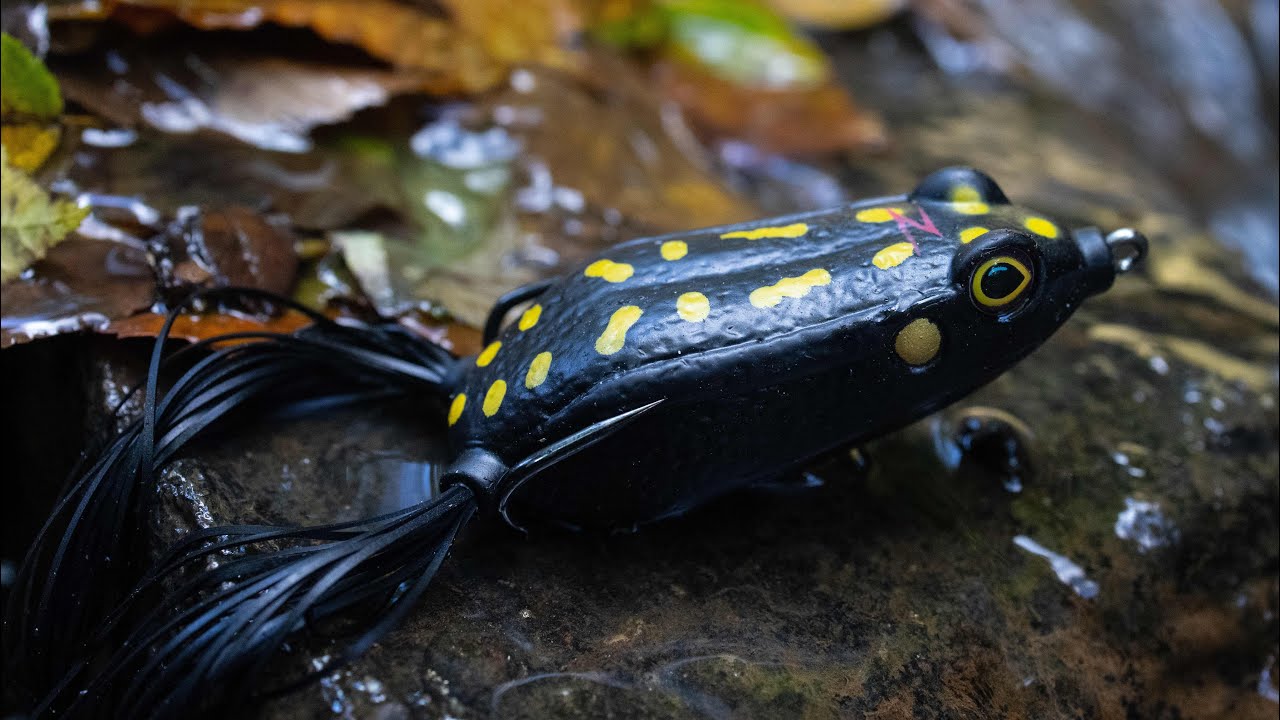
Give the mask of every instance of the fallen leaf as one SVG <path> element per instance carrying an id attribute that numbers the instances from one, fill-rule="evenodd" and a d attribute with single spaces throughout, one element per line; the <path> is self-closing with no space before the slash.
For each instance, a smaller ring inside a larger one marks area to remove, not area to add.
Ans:
<path id="1" fill-rule="evenodd" d="M 176 319 L 170 330 L 170 337 L 194 342 L 229 333 L 254 332 L 293 333 L 312 324 L 310 317 L 296 310 L 287 309 L 268 317 L 249 316 L 224 312 L 181 314 Z M 156 337 L 169 317 L 165 313 L 142 313 L 125 318 L 113 320 L 100 331 L 122 338 Z M 221 344 L 230 345 L 254 341 L 250 340 L 233 340 Z"/>
<path id="2" fill-rule="evenodd" d="M 857 30 L 876 26 L 904 10 L 908 4 L 907 0 L 769 0 L 770 4 L 780 13 L 792 20 L 801 24 L 835 30 Z"/>
<path id="3" fill-rule="evenodd" d="M 646 49 L 657 86 L 688 113 L 692 122 L 707 135 L 736 138 L 771 152 L 796 153 L 878 149 L 885 144 L 885 131 L 877 117 L 855 107 L 846 89 L 838 85 L 828 59 L 811 40 L 794 30 L 784 18 L 759 1 L 732 2 L 728 0 L 607 0 L 589 15 L 594 36 L 614 46 Z"/>
<path id="4" fill-rule="evenodd" d="M 6 282 L 15 278 L 78 227 L 89 211 L 66 200 L 53 198 L 24 173 L 10 165 L 6 148 L 0 145 L 0 282 Z"/>
<path id="5" fill-rule="evenodd" d="M 455 322 L 442 323 L 422 320 L 415 316 L 408 316 L 400 319 L 399 323 L 417 334 L 428 339 L 460 356 L 477 355 L 483 347 L 481 331 L 473 327 Z"/>
<path id="6" fill-rule="evenodd" d="M 231 333 L 252 332 L 292 333 L 311 325 L 313 320 L 308 316 L 290 308 L 269 317 L 248 316 L 226 312 L 178 315 L 170 330 L 170 338 L 196 342 Z M 482 349 L 481 334 L 477 329 L 453 322 L 441 322 L 423 319 L 416 315 L 408 315 L 399 319 L 400 324 L 417 334 L 459 355 L 474 355 Z M 147 312 L 110 322 L 101 331 L 122 338 L 156 337 L 167 320 L 167 314 Z M 218 345 L 227 346 L 256 341 L 252 339 L 226 341 Z M 338 317 L 339 313 L 327 312 L 330 318 Z"/>
<path id="7" fill-rule="evenodd" d="M 0 107 L 0 114 L 7 116 L 17 115 L 37 120 L 52 120 L 60 116 L 64 107 L 57 81 L 40 60 L 24 47 L 20 41 L 6 33 L 0 33 Z"/>
<path id="8" fill-rule="evenodd" d="M 40 168 L 57 147 L 61 134 L 61 126 L 53 123 L 45 124 L 35 122 L 7 123 L 0 125 L 0 142 L 8 151 L 11 165 L 30 174 Z"/>
<path id="9" fill-rule="evenodd" d="M 845 150 L 875 151 L 886 147 L 887 136 L 882 122 L 870 112 L 856 108 L 845 88 L 833 84 L 794 90 L 766 90 L 741 87 L 693 67 L 672 63 L 657 63 L 652 68 L 660 87 L 689 113 L 695 125 L 712 135 L 734 137 L 766 150 L 784 154 L 817 153 Z"/>
<path id="10" fill-rule="evenodd" d="M 224 50 L 180 48 L 145 41 L 130 49 L 112 52 L 113 63 L 104 57 L 78 58 L 56 64 L 68 98 L 123 127 L 144 123 L 164 132 L 186 135 L 206 128 L 266 150 L 302 153 L 313 148 L 308 134 L 314 127 L 342 122 L 360 110 L 382 105 L 395 95 L 417 90 L 424 82 L 421 72 L 361 68 L 285 59 L 281 57 L 240 52 L 233 55 Z"/>
<path id="11" fill-rule="evenodd" d="M 32 276 L 5 283 L 0 298 L 0 348 L 42 337 L 83 330 L 102 330 L 114 319 L 125 317 L 150 306 L 154 301 L 155 279 L 143 249 L 122 243 L 74 235 L 51 249 L 47 255 L 32 268 Z"/>
<path id="12" fill-rule="evenodd" d="M 829 82 L 833 74 L 826 56 L 811 40 L 794 30 L 785 19 L 759 0 L 656 0 L 668 26 L 663 56 L 685 63 L 742 87 L 769 90 L 813 88 Z"/>
<path id="13" fill-rule="evenodd" d="M 250 208 L 235 206 L 206 212 L 193 207 L 181 209 L 162 235 L 150 241 L 149 248 L 159 273 L 159 284 L 168 299 L 176 301 L 197 288 L 234 286 L 258 288 L 278 294 L 287 294 L 293 284 L 298 264 L 293 248 L 294 237 L 286 225 L 271 222 Z"/>
<path id="14" fill-rule="evenodd" d="M 367 149 L 340 141 L 323 141 L 308 153 L 284 153 L 265 151 L 216 134 L 193 136 L 143 132 L 126 147 L 80 147 L 79 154 L 87 160 L 68 167 L 69 180 L 90 198 L 97 195 L 136 199 L 162 216 L 171 216 L 184 206 L 213 207 L 240 205 L 287 215 L 297 228 L 322 231 L 346 226 L 374 211 L 398 203 L 400 190 L 392 174 L 372 172 Z"/>
<path id="15" fill-rule="evenodd" d="M 38 169 L 57 147 L 62 129 L 57 122 L 63 109 L 63 102 L 57 81 L 41 61 L 23 46 L 21 42 L 6 33 L 0 33 L 0 55 L 3 63 L 0 75 L 0 143 L 9 150 L 8 163 L 14 167 L 29 173 Z"/>
<path id="16" fill-rule="evenodd" d="M 536 63 L 568 70 L 580 69 L 578 53 L 565 47 L 581 27 L 570 0 L 532 0 L 515 4 L 496 0 L 440 0 L 441 6 L 420 5 L 384 0 L 119 0 L 49 8 L 50 19 L 80 20 L 113 17 L 143 34 L 163 28 L 166 16 L 203 29 L 249 30 L 265 23 L 309 29 L 328 41 L 358 46 L 371 55 L 397 67 L 422 70 L 421 89 L 436 94 L 470 93 L 487 89 L 502 81 L 515 63 Z"/>
<path id="17" fill-rule="evenodd" d="M 539 69 L 524 70 L 504 91 L 486 96 L 479 110 L 505 128 L 524 148 L 518 160 L 528 176 L 527 185 L 516 190 L 516 205 L 524 217 L 536 214 L 546 217 L 539 227 L 570 264 L 620 240 L 643 234 L 680 230 L 741 221 L 760 215 L 757 207 L 725 186 L 712 170 L 712 159 L 655 91 L 643 73 L 621 58 L 601 52 L 591 55 L 596 77 L 586 81 Z"/>

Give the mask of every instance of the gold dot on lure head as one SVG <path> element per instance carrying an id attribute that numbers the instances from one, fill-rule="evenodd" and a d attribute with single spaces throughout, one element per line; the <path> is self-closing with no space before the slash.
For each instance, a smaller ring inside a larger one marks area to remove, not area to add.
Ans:
<path id="1" fill-rule="evenodd" d="M 933 360 L 937 355 L 940 349 L 942 339 L 940 330 L 934 322 L 926 318 L 918 318 L 907 325 L 899 331 L 895 339 L 894 349 L 901 359 L 913 366 L 922 366 Z"/>
<path id="2" fill-rule="evenodd" d="M 972 185 L 966 184 L 958 184 L 952 188 L 949 195 L 952 203 L 968 203 L 983 202 L 983 198 L 979 190 Z"/>
<path id="3" fill-rule="evenodd" d="M 1054 239 L 1059 236 L 1059 229 L 1055 224 L 1045 218 L 1032 216 L 1025 219 L 1024 226 L 1029 230 L 1037 234 L 1047 238 Z"/>

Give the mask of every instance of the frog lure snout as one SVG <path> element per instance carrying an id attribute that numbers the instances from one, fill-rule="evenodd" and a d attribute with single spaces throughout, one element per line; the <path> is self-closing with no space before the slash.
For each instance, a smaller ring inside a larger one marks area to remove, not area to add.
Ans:
<path id="1" fill-rule="evenodd" d="M 365 618 L 334 665 L 357 657 L 402 617 L 426 589 L 463 526 L 475 515 L 497 516 L 518 527 L 539 520 L 577 527 L 630 527 L 676 515 L 725 493 L 791 469 L 824 452 L 877 437 L 942 408 L 990 381 L 1042 344 L 1087 297 L 1104 291 L 1148 252 L 1146 240 L 1135 231 L 1076 228 L 1010 201 L 992 179 L 971 168 L 949 168 L 927 176 L 913 192 L 820 211 L 631 241 L 611 248 L 567 276 L 514 291 L 498 301 L 486 324 L 484 350 L 462 359 L 392 323 L 343 325 L 307 310 L 316 324 L 290 335 L 258 334 L 253 342 L 228 345 L 207 341 L 167 359 L 161 355 L 168 325 L 157 340 L 142 413 L 83 473 L 72 478 L 28 555 L 12 591 L 5 626 L 5 666 L 35 710 L 70 717 L 165 717 L 217 713 L 252 702 L 263 671 L 292 639 L 334 617 Z M 348 523 L 312 527 L 226 526 L 193 532 L 153 563 L 140 548 L 157 472 L 203 430 L 233 414 L 283 403 L 382 397 L 415 392 L 443 415 L 453 455 L 433 499 L 386 515 Z M 175 377 L 161 395 L 160 376 Z"/>

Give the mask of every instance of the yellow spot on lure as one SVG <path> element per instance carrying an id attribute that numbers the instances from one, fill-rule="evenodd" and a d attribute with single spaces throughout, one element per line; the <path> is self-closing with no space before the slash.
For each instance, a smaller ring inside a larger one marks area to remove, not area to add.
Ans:
<path id="1" fill-rule="evenodd" d="M 710 306 L 708 298 L 704 294 L 697 292 L 689 292 L 681 295 L 676 302 L 677 314 L 684 320 L 691 322 L 700 322 L 706 319 L 710 312 Z"/>
<path id="2" fill-rule="evenodd" d="M 538 387 L 546 380 L 551 364 L 553 357 L 551 353 L 544 351 L 535 356 L 531 362 L 525 380 L 525 388 L 532 389 Z"/>
<path id="3" fill-rule="evenodd" d="M 809 271 L 800 276 L 784 278 L 772 285 L 759 288 L 751 292 L 749 299 L 751 304 L 759 308 L 769 308 L 777 306 L 785 298 L 803 298 L 815 287 L 827 285 L 831 283 L 831 274 L 825 269 L 817 268 Z"/>
<path id="4" fill-rule="evenodd" d="M 686 256 L 688 252 L 688 246 L 686 242 L 677 240 L 663 242 L 660 248 L 661 255 L 664 260 L 671 261 L 676 261 Z"/>
<path id="5" fill-rule="evenodd" d="M 499 340 L 491 343 L 478 355 L 475 363 L 477 367 L 487 367 L 494 359 L 501 348 L 502 344 Z"/>
<path id="6" fill-rule="evenodd" d="M 899 242 L 882 249 L 876 253 L 872 260 L 873 265 L 881 269 L 887 269 L 899 265 L 915 253 L 915 246 L 909 242 Z"/>
<path id="7" fill-rule="evenodd" d="M 636 323 L 643 314 L 643 310 L 633 304 L 618 309 L 613 313 L 603 331 L 595 342 L 595 350 L 602 355 L 611 355 L 617 353 L 624 347 L 628 330 Z"/>
<path id="8" fill-rule="evenodd" d="M 783 226 L 770 226 L 744 230 L 738 230 L 726 232 L 720 235 L 721 239 L 741 239 L 752 240 L 786 238 L 795 238 L 803 236 L 808 232 L 809 227 L 807 223 L 799 222 Z"/>
<path id="9" fill-rule="evenodd" d="M 536 304 L 525 310 L 521 316 L 517 324 L 520 331 L 527 331 L 533 328 L 537 323 L 541 315 L 541 305 Z"/>
<path id="10" fill-rule="evenodd" d="M 43 698 L 50 716 L 144 717 L 158 707 L 229 716 L 261 686 L 261 668 L 311 627 L 342 617 L 364 629 L 336 658 L 367 649 L 426 589 L 460 530 L 476 513 L 515 524 L 550 523 L 624 529 L 678 514 L 835 448 L 865 442 L 943 407 L 989 382 L 1044 342 L 1086 298 L 1104 291 L 1147 250 L 1137 232 L 1071 228 L 1011 203 L 992 179 L 970 168 L 950 168 L 930 175 L 910 194 L 739 226 L 721 227 L 627 242 L 563 278 L 515 290 L 498 301 L 486 326 L 486 349 L 475 359 L 462 359 L 393 322 L 343 326 L 283 298 L 274 301 L 310 315 L 316 324 L 296 333 L 247 343 L 216 345 L 162 394 L 158 377 L 167 329 L 158 338 L 143 418 L 126 429 L 67 490 L 10 589 L 7 647 L 18 685 Z M 170 550 L 171 563 L 147 566 L 134 533 L 153 509 L 155 474 L 199 432 L 244 405 L 414 395 L 447 420 L 451 455 L 432 499 L 366 520 L 316 527 L 225 526 L 192 532 Z M 511 327 L 501 329 L 504 318 L 528 305 Z M 102 570 L 130 556 L 140 565 Z M 369 602 L 380 602 L 381 620 L 370 619 Z M 205 292 L 261 297 L 255 290 Z"/>
<path id="11" fill-rule="evenodd" d="M 584 275 L 591 278 L 601 278 L 611 283 L 620 283 L 625 281 L 635 273 L 632 265 L 625 263 L 620 263 L 607 259 L 601 259 L 592 263 L 585 268 Z"/>

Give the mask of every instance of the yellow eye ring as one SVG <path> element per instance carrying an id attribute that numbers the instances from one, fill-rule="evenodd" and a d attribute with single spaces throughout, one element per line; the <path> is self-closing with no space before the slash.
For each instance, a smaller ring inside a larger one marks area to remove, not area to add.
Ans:
<path id="1" fill-rule="evenodd" d="M 992 258 L 980 264 L 971 277 L 970 288 L 973 299 L 981 309 L 996 311 L 1006 308 L 1020 297 L 1032 282 L 1033 276 L 1028 264 L 1019 258 L 1008 255 L 1000 255 Z M 1019 273 L 1021 279 L 1010 289 L 1010 277 L 1006 274 L 1011 271 Z"/>

